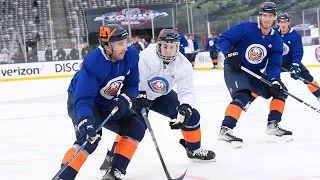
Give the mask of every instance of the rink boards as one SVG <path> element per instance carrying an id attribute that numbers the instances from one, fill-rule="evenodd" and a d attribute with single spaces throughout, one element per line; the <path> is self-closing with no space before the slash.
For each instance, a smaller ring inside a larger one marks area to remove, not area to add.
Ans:
<path id="1" fill-rule="evenodd" d="M 73 76 L 80 68 L 82 60 L 72 60 L 68 61 L 64 61 L 42 62 L 33 63 L 15 64 L 8 64 L 0 65 L 0 82 L 16 81 L 27 80 L 48 79 L 55 78 L 69 78 Z M 304 46 L 304 55 L 302 61 L 305 66 L 309 68 L 320 68 L 320 45 L 314 45 L 312 46 Z M 194 69 L 197 70 L 211 70 L 213 66 L 211 59 L 208 52 L 201 52 L 196 55 Z M 218 56 L 219 64 L 219 69 L 223 69 L 223 63 L 224 59 L 223 55 L 220 51 Z"/>

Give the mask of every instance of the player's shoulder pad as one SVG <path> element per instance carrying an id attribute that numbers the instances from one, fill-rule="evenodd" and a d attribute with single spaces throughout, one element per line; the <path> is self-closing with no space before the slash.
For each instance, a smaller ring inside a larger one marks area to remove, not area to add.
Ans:
<path id="1" fill-rule="evenodd" d="M 96 48 L 84 58 L 82 66 L 86 71 L 90 73 L 94 76 L 98 78 L 99 78 L 104 75 L 107 75 L 106 71 L 110 71 L 110 69 L 106 68 L 105 62 L 103 61 L 108 61 L 102 51 L 102 48 L 96 47 L 98 48 Z"/>
<path id="2" fill-rule="evenodd" d="M 132 47 L 128 47 L 127 51 L 126 52 L 123 60 L 127 61 L 127 63 L 131 66 L 129 67 L 133 67 L 130 65 L 136 66 L 139 60 L 139 54 L 137 50 Z"/>
<path id="3" fill-rule="evenodd" d="M 300 34 L 295 30 L 291 28 L 289 32 L 295 37 L 298 38 L 302 38 Z"/>

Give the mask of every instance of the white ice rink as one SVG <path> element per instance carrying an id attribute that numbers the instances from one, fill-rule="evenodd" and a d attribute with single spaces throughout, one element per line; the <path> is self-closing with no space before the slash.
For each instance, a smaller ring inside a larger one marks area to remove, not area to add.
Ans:
<path id="1" fill-rule="evenodd" d="M 320 114 L 289 97 L 287 101 L 282 123 L 283 128 L 294 131 L 294 139 L 291 143 L 265 143 L 265 131 L 270 100 L 258 99 L 253 103 L 247 113 L 243 113 L 235 129 L 236 135 L 244 140 L 243 148 L 235 149 L 220 142 L 217 139 L 221 123 L 224 117 L 225 110 L 231 99 L 225 86 L 223 78 L 223 71 L 210 70 L 212 71 L 195 71 L 195 80 L 197 99 L 196 107 L 201 115 L 202 139 L 202 146 L 212 150 L 216 153 L 217 162 L 205 164 L 198 164 L 192 163 L 187 159 L 185 151 L 179 143 L 181 136 L 180 132 L 176 130 L 170 130 L 168 119 L 152 112 L 149 117 L 165 161 L 169 170 L 173 177 L 179 177 L 187 168 L 188 170 L 185 180 L 313 180 L 320 179 Z M 66 92 L 70 79 L 45 80 L 1 83 L 0 104 L 0 180 L 49 180 L 59 169 L 61 161 L 65 153 L 75 140 L 72 124 L 67 114 L 66 105 Z M 148 131 L 140 144 L 129 166 L 125 180 L 165 180 L 166 178 Z M 78 180 L 94 180 L 99 173 L 99 168 L 105 156 L 106 150 L 112 146 L 115 135 L 105 130 L 100 145 L 94 154 L 89 157 L 77 177 Z M 291 93 L 320 108 L 320 104 L 303 83 L 290 79 L 288 74 L 282 74 L 282 78 Z M 316 69 L 310 69 L 313 76 L 320 81 L 320 71 Z"/>

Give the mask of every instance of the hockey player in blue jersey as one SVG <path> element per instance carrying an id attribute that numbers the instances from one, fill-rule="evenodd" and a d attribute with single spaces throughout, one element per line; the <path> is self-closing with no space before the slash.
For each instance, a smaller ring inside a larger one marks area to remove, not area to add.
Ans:
<path id="1" fill-rule="evenodd" d="M 239 24 L 223 33 L 219 39 L 218 44 L 220 49 L 224 54 L 226 58 L 224 62 L 224 76 L 226 85 L 232 98 L 232 102 L 227 107 L 218 139 L 230 143 L 236 147 L 241 147 L 243 140 L 235 136 L 233 131 L 244 107 L 250 101 L 252 91 L 263 97 L 268 98 L 272 97 L 270 104 L 270 111 L 267 124 L 267 130 L 268 140 L 276 140 L 283 139 L 288 141 L 292 140 L 291 138 L 292 132 L 284 129 L 279 126 L 279 122 L 281 121 L 285 103 L 287 96 L 284 92 L 286 88 L 280 79 L 280 75 L 283 49 L 283 42 L 280 36 L 272 29 L 277 13 L 276 5 L 272 2 L 266 2 L 260 7 L 259 18 L 259 23 L 248 22 Z M 258 74 L 267 78 L 273 84 L 269 86 L 245 72 L 241 70 L 241 65 Z M 266 77 L 259 71 L 266 66 Z"/>
<path id="2" fill-rule="evenodd" d="M 218 38 L 214 36 L 214 32 L 211 32 L 210 34 L 210 38 L 208 38 L 205 48 L 206 49 L 208 49 L 210 54 L 210 57 L 212 61 L 213 65 L 213 69 L 217 69 L 218 67 Z"/>
<path id="3" fill-rule="evenodd" d="M 179 28 L 175 28 L 175 30 L 179 35 L 178 36 L 180 43 L 179 51 L 184 55 L 185 55 L 185 47 L 189 46 L 188 45 L 188 43 L 186 39 L 183 35 L 179 34 L 178 29 Z"/>
<path id="4" fill-rule="evenodd" d="M 63 180 L 73 180 L 89 155 L 93 153 L 97 147 L 102 135 L 102 129 L 96 134 L 96 129 L 105 119 L 116 105 L 119 109 L 110 119 L 104 127 L 122 136 L 123 137 L 115 150 L 111 167 L 108 170 L 102 179 L 109 180 L 122 180 L 121 176 L 126 173 L 127 167 L 140 141 L 143 139 L 145 130 L 144 124 L 139 120 L 131 110 L 132 102 L 138 94 L 139 74 L 138 66 L 139 56 L 136 50 L 128 46 L 128 32 L 119 26 L 114 24 L 110 24 L 105 26 L 100 27 L 99 37 L 100 46 L 87 55 L 84 60 L 81 69 L 74 76 L 68 89 L 68 98 L 67 102 L 68 110 L 68 114 L 72 121 L 76 135 L 76 140 L 73 145 L 66 153 L 62 161 L 62 165 L 68 161 L 82 144 L 86 141 L 88 142 L 84 149 L 77 155 L 66 169 L 62 173 L 58 179 Z"/>
<path id="5" fill-rule="evenodd" d="M 278 28 L 275 28 L 275 31 L 280 35 L 284 42 L 283 47 L 282 67 L 290 71 L 290 74 L 292 78 L 296 80 L 300 77 L 304 78 L 305 79 L 315 85 L 319 86 L 317 82 L 309 72 L 307 68 L 303 65 L 301 61 L 303 56 L 303 50 L 302 39 L 300 34 L 290 27 L 290 16 L 286 13 L 281 13 L 278 17 Z M 318 100 L 320 103 L 320 90 L 310 84 L 307 84 L 307 86 L 310 91 Z M 252 102 L 255 98 L 253 98 L 249 104 L 253 103 Z"/>

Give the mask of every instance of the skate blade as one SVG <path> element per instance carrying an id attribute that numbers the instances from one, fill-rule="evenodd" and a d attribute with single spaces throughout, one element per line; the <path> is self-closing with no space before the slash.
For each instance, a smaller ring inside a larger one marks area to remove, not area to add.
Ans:
<path id="1" fill-rule="evenodd" d="M 205 163 L 216 162 L 216 159 L 214 158 L 215 159 L 205 160 L 192 158 L 192 160 L 190 157 L 190 162 L 197 163 Z"/>
<path id="2" fill-rule="evenodd" d="M 266 140 L 267 143 L 278 143 L 285 142 L 289 142 L 293 141 L 293 139 L 292 135 L 286 135 L 282 136 L 278 137 L 280 136 L 271 135 L 267 135 Z"/>
<path id="3" fill-rule="evenodd" d="M 232 147 L 235 148 L 241 148 L 243 143 L 238 141 L 226 142 L 228 141 L 222 140 L 218 140 L 224 144 L 228 144 L 227 145 Z"/>
<path id="4" fill-rule="evenodd" d="M 101 170 L 99 175 L 98 175 L 96 179 L 98 180 L 102 180 L 103 176 L 106 174 L 107 170 Z"/>

